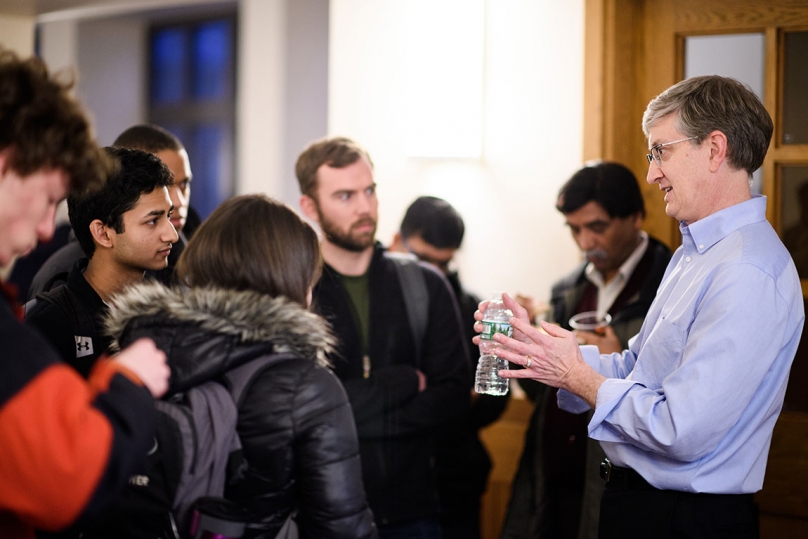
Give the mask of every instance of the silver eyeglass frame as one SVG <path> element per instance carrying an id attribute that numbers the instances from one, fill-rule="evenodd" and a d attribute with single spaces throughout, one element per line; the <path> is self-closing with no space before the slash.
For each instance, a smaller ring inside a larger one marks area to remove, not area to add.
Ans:
<path id="1" fill-rule="evenodd" d="M 658 166 L 662 166 L 662 159 L 660 154 L 658 150 L 663 147 L 698 138 L 694 136 L 664 143 L 657 144 L 653 146 L 649 149 L 650 153 L 645 154 L 650 166 L 652 160 L 655 161 Z"/>

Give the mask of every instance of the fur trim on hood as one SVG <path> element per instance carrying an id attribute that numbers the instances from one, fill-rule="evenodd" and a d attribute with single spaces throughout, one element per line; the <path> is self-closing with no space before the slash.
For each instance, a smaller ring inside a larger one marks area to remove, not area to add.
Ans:
<path id="1" fill-rule="evenodd" d="M 210 332 L 232 336 L 238 342 L 246 344 L 257 343 L 273 343 L 277 352 L 292 352 L 302 358 L 315 358 L 320 365 L 329 365 L 326 357 L 334 348 L 336 340 L 323 319 L 284 297 L 273 297 L 255 292 L 212 288 L 167 288 L 160 283 L 146 282 L 128 288 L 114 296 L 110 304 L 110 311 L 105 320 L 105 330 L 113 339 L 111 350 L 119 350 L 119 340 L 130 322 L 140 318 L 169 319 L 185 322 L 203 332 Z"/>

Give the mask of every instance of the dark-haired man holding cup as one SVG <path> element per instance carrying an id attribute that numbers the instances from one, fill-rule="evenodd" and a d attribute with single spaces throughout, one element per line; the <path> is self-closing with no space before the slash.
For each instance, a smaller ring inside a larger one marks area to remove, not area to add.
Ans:
<path id="1" fill-rule="evenodd" d="M 653 300 L 671 255 L 667 247 L 641 230 L 646 211 L 637 180 L 629 169 L 617 163 L 595 161 L 578 170 L 560 189 L 556 207 L 564 215 L 566 223 L 585 260 L 569 274 L 552 286 L 550 320 L 570 331 L 573 316 L 589 311 L 598 320 L 610 319 L 609 323 L 589 327 L 581 326 L 575 331 L 579 342 L 597 345 L 602 353 L 622 350 L 638 331 Z M 521 385 L 536 404 L 526 437 L 524 450 L 514 482 L 508 512 L 501 537 L 505 539 L 539 538 L 549 536 L 563 538 L 596 538 L 600 498 L 604 487 L 597 468 L 605 456 L 597 441 L 587 438 L 587 426 L 592 413 L 574 414 L 558 409 L 555 388 L 530 380 L 520 380 Z"/>

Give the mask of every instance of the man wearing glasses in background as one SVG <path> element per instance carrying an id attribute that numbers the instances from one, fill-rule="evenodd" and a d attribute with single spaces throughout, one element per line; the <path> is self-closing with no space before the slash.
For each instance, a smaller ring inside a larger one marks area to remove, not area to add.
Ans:
<path id="1" fill-rule="evenodd" d="M 789 372 L 801 336 L 804 319 L 802 292 L 794 263 L 765 216 L 766 197 L 751 195 L 750 178 L 763 162 L 773 130 L 772 120 L 758 98 L 745 86 L 730 78 L 708 76 L 690 78 L 669 88 L 649 103 L 642 122 L 650 147 L 647 181 L 665 193 L 666 213 L 680 221 L 683 244 L 674 254 L 641 330 L 623 353 L 600 355 L 595 346 L 579 346 L 573 333 L 543 322 L 544 334 L 530 325 L 526 311 L 507 295 L 505 304 L 514 311 L 514 338 L 495 337 L 508 348 L 500 355 L 526 369 L 500 372 L 506 377 L 528 377 L 559 388 L 559 406 L 570 411 L 595 410 L 588 427 L 589 436 L 599 441 L 607 456 L 601 468 L 606 485 L 601 504 L 599 537 L 759 537 L 753 494 L 762 488 L 772 432 L 782 406 Z"/>

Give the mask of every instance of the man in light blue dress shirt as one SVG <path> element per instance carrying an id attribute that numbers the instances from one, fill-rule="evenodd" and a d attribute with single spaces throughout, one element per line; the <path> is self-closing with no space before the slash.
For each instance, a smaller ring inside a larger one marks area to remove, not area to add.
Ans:
<path id="1" fill-rule="evenodd" d="M 504 301 L 514 312 L 514 338 L 496 337 L 509 348 L 502 357 L 527 369 L 500 372 L 506 377 L 529 377 L 562 389 L 558 405 L 574 413 L 594 409 L 588 435 L 601 443 L 608 458 L 602 468 L 606 486 L 601 505 L 600 537 L 758 537 L 758 527 L 752 494 L 762 488 L 772 432 L 783 403 L 790 367 L 798 346 L 804 321 L 803 300 L 798 274 L 790 256 L 765 216 L 766 198 L 750 194 L 751 173 L 762 165 L 773 132 L 772 120 L 757 97 L 743 84 L 727 77 L 694 77 L 676 84 L 650 102 L 642 120 L 650 149 L 647 181 L 665 193 L 666 213 L 680 221 L 683 243 L 672 258 L 640 332 L 623 352 L 600 356 L 595 346 L 579 346 L 572 333 L 543 322 L 540 331 L 530 326 L 527 313 L 508 296 Z"/>

